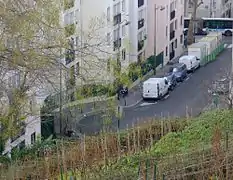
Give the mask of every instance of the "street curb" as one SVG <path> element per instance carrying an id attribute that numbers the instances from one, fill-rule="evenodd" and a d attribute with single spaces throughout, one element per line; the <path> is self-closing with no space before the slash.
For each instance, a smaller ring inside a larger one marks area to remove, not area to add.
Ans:
<path id="1" fill-rule="evenodd" d="M 135 106 L 139 104 L 141 102 L 142 102 L 143 99 L 142 98 L 135 103 L 128 106 L 119 106 L 122 107 L 124 109 L 130 108 Z"/>

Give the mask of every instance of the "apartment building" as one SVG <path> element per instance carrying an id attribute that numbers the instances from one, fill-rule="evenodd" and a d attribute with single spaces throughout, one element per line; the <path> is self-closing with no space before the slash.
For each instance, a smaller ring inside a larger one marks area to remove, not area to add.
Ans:
<path id="1" fill-rule="evenodd" d="M 121 64 L 122 70 L 127 69 L 129 64 L 147 59 L 155 54 L 159 57 L 159 61 L 164 64 L 170 60 L 180 55 L 182 51 L 183 37 L 182 33 L 183 29 L 183 19 L 184 5 L 183 0 L 176 1 L 168 0 L 161 1 L 149 0 L 104 0 L 100 3 L 96 1 L 86 0 L 70 0 L 63 12 L 63 23 L 65 28 L 73 26 L 73 32 L 67 36 L 71 43 L 71 47 L 67 52 L 72 55 L 65 58 L 64 62 L 71 72 L 67 75 L 67 79 L 72 79 L 72 84 L 80 84 L 80 79 L 85 79 L 91 81 L 95 81 L 100 80 L 108 82 L 112 82 L 114 78 L 109 69 L 108 59 L 111 58 Z M 100 27 L 94 31 L 90 32 L 91 28 L 96 27 L 96 22 Z M 84 52 L 75 53 L 74 48 L 80 49 Z M 86 52 L 89 47 L 92 47 L 91 53 L 89 50 L 89 58 Z M 98 43 L 98 48 L 93 47 Z M 90 41 L 88 35 L 92 37 Z M 90 55 L 92 53 L 97 56 Z"/>
<path id="2" fill-rule="evenodd" d="M 31 90 L 27 92 L 28 101 L 27 99 L 27 101 L 21 110 L 22 110 L 22 117 L 25 116 L 26 118 L 19 124 L 15 124 L 16 127 L 18 125 L 20 129 L 18 133 L 7 141 L 4 148 L 3 154 L 10 154 L 12 150 L 12 149 L 19 148 L 24 148 L 25 146 L 29 146 L 35 143 L 38 137 L 40 136 L 41 132 L 40 110 L 40 106 L 43 102 L 44 98 L 49 94 L 42 94 L 42 90 L 40 93 L 41 94 L 37 93 L 31 89 Z M 1 105 L 1 113 L 5 113 L 3 111 L 7 112 L 8 108 L 7 103 L 8 105 L 11 100 L 11 95 L 10 94 L 21 85 L 22 81 L 22 73 L 19 73 L 21 72 L 14 70 L 12 70 L 7 72 L 4 76 L 4 80 L 2 82 L 3 87 L 5 87 L 5 90 L 1 92 L 1 99 L 0 97 Z"/>
<path id="3" fill-rule="evenodd" d="M 183 20 L 184 4 L 183 0 L 148 0 L 149 4 L 148 5 L 147 14 L 148 20 L 148 30 L 146 52 L 146 56 L 147 58 L 155 55 L 156 53 L 156 58 L 157 64 L 165 64 L 171 60 L 181 55 L 183 51 Z"/>
<path id="4" fill-rule="evenodd" d="M 222 18 L 227 17 L 225 18 L 231 17 L 231 1 L 229 0 L 201 0 L 202 4 L 198 7 L 197 12 L 197 18 L 205 17 L 212 18 Z M 191 17 L 193 10 L 192 1 L 190 0 L 185 0 L 185 17 Z"/>

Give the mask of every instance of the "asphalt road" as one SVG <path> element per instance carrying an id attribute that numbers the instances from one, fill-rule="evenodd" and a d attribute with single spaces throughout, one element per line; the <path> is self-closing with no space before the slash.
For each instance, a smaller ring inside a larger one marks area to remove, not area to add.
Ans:
<path id="1" fill-rule="evenodd" d="M 123 129 L 129 126 L 129 127 L 134 123 L 145 121 L 147 118 L 156 117 L 162 117 L 173 116 L 181 117 L 186 116 L 188 110 L 189 115 L 195 116 L 201 112 L 211 101 L 211 97 L 208 93 L 208 90 L 211 86 L 212 82 L 223 77 L 227 76 L 230 70 L 231 66 L 231 49 L 226 48 L 217 58 L 218 59 L 208 64 L 204 67 L 202 67 L 192 74 L 190 74 L 188 79 L 182 83 L 171 93 L 167 99 L 157 102 L 143 102 L 135 107 L 124 109 L 122 118 L 120 121 L 120 128 Z M 79 122 L 79 126 L 81 126 L 83 132 L 88 133 L 98 132 L 103 126 L 103 124 L 110 124 L 110 122 L 102 122 L 103 113 L 99 113 L 101 114 L 85 117 Z M 112 126 L 115 130 L 117 126 L 116 118 L 113 118 L 114 124 L 113 122 L 111 128 Z M 232 40 L 226 39 L 226 43 L 230 44 Z"/>

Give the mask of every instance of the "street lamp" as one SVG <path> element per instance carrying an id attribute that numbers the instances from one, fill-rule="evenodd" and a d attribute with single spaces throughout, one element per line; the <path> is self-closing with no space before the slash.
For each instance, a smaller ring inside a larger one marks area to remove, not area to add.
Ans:
<path id="1" fill-rule="evenodd" d="M 155 12 L 154 16 L 155 14 L 154 30 L 154 53 L 155 57 L 154 66 L 154 75 L 156 75 L 157 60 L 156 44 L 157 36 L 157 29 L 156 31 L 157 25 L 156 27 L 157 19 L 157 14 L 156 16 L 157 10 L 163 11 L 165 8 L 164 6 L 158 6 L 157 8 L 155 3 L 155 11 L 153 12 Z"/>
<path id="2" fill-rule="evenodd" d="M 121 30 L 120 25 L 123 24 L 125 22 L 124 26 L 125 25 L 126 26 L 130 24 L 130 21 L 124 20 L 119 23 L 118 24 L 118 33 L 117 37 L 118 35 L 117 40 L 117 67 L 118 73 L 121 73 L 121 67 L 120 54 L 120 50 L 121 44 L 119 43 L 120 35 L 120 28 Z M 117 128 L 119 132 L 120 124 L 120 115 L 117 120 Z M 121 114 L 121 108 L 122 107 L 118 106 L 117 111 L 118 111 L 118 115 Z M 117 78 L 119 78 L 118 76 Z M 118 84 L 118 81 L 117 82 Z"/>

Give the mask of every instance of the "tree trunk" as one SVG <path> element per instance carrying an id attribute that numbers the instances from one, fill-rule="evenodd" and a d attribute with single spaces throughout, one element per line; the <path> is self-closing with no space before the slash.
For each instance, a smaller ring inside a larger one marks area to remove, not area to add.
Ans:
<path id="1" fill-rule="evenodd" d="M 192 1 L 193 3 L 193 10 L 191 18 L 189 24 L 187 39 L 187 44 L 189 45 L 193 43 L 194 43 L 194 35 L 193 37 L 194 33 L 193 31 L 194 29 L 194 23 L 196 19 L 196 13 L 198 6 L 198 0 L 194 0 Z"/>

